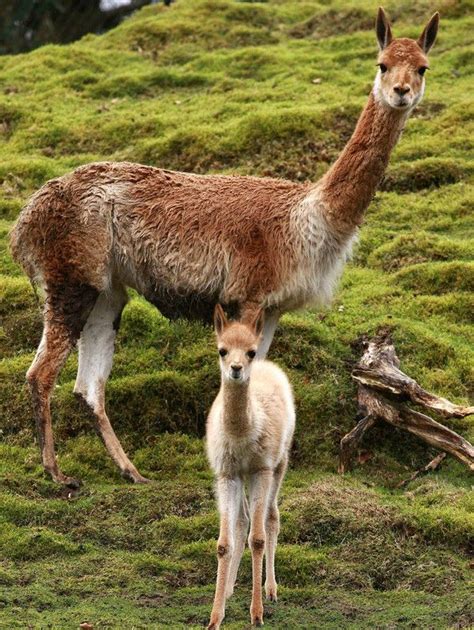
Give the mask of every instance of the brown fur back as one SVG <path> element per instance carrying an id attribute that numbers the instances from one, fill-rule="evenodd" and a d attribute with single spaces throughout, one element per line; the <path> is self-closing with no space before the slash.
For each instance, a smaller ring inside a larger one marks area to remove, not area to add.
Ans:
<path id="1" fill-rule="evenodd" d="M 284 283 L 296 261 L 291 242 L 290 210 L 307 194 L 308 186 L 287 181 L 249 177 L 203 176 L 170 171 L 128 163 L 98 163 L 79 168 L 71 174 L 49 182 L 35 195 L 21 214 L 11 236 L 12 249 L 15 259 L 22 263 L 29 276 L 48 284 L 58 276 L 105 290 L 115 278 L 137 289 L 169 317 L 182 315 L 208 318 L 217 299 L 229 304 L 253 300 L 257 302 Z"/>

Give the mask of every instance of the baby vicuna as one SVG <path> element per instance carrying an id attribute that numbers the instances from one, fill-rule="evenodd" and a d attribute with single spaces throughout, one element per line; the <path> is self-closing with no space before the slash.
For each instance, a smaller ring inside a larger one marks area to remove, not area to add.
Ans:
<path id="1" fill-rule="evenodd" d="M 251 550 L 253 582 L 250 612 L 252 624 L 263 625 L 262 580 L 262 568 L 264 552 L 266 557 L 266 578 L 265 587 L 267 598 L 276 602 L 277 594 L 274 566 L 274 559 L 279 527 L 278 493 L 285 473 L 295 424 L 295 412 L 291 387 L 284 373 L 272 362 L 255 359 L 263 327 L 263 310 L 259 311 L 249 324 L 228 321 L 220 304 L 215 307 L 214 318 L 221 369 L 221 388 L 211 408 L 207 423 L 207 447 L 208 457 L 217 479 L 217 491 L 220 516 L 220 533 L 217 547 L 218 565 L 215 598 L 208 629 L 218 629 L 225 615 L 225 600 L 232 594 L 247 535 L 250 514 L 250 527 L 249 544 Z M 248 479 L 250 507 L 245 494 L 244 483 Z"/>

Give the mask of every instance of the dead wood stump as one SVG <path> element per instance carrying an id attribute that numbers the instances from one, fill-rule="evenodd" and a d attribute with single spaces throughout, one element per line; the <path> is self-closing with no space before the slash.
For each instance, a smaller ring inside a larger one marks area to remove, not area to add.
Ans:
<path id="1" fill-rule="evenodd" d="M 397 427 L 413 433 L 431 445 L 454 456 L 474 471 L 474 447 L 460 435 L 425 414 L 410 408 L 406 403 L 410 402 L 435 412 L 446 418 L 452 417 L 461 418 L 474 413 L 474 408 L 454 404 L 447 400 L 426 391 L 414 380 L 399 370 L 400 363 L 392 341 L 390 332 L 383 330 L 378 335 L 365 345 L 365 350 L 362 357 L 352 372 L 352 378 L 358 383 L 359 423 L 340 441 L 340 451 L 339 472 L 344 473 L 351 468 L 354 454 L 364 434 L 379 421 L 385 421 Z"/>

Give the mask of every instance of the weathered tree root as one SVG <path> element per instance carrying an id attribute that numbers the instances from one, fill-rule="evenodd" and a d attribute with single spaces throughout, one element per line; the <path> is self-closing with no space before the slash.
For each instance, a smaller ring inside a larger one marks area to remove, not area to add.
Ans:
<path id="1" fill-rule="evenodd" d="M 413 410 L 405 404 L 409 401 L 436 412 L 445 417 L 461 418 L 474 413 L 474 408 L 453 404 L 448 400 L 427 392 L 415 381 L 399 369 L 400 364 L 389 331 L 381 331 L 376 337 L 366 344 L 366 349 L 361 359 L 352 372 L 352 377 L 359 385 L 358 397 L 360 422 L 340 441 L 340 453 L 339 472 L 344 473 L 351 468 L 354 454 L 364 434 L 378 422 L 382 420 L 416 435 L 433 446 L 454 456 L 474 471 L 474 447 L 461 436 L 423 413 Z"/>

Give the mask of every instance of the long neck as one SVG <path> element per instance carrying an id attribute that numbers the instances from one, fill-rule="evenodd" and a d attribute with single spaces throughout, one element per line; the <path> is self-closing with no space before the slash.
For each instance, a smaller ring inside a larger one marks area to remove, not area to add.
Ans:
<path id="1" fill-rule="evenodd" d="M 323 204 L 326 209 L 327 218 L 343 231 L 352 231 L 361 223 L 364 212 L 371 201 L 386 169 L 391 152 L 399 139 L 409 112 L 396 110 L 377 102 L 371 92 L 368 102 L 361 115 L 351 138 L 339 157 L 319 183 Z"/>
<path id="2" fill-rule="evenodd" d="M 249 412 L 249 383 L 234 383 L 226 381 L 222 383 L 224 407 L 223 410 L 223 419 L 225 431 L 233 435 L 240 435 L 246 433 L 250 425 Z"/>

